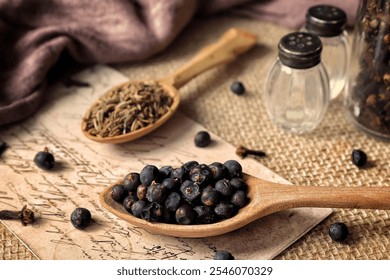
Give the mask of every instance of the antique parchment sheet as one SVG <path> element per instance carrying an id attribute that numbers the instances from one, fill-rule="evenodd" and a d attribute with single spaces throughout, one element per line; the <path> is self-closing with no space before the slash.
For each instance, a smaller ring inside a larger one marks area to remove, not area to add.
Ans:
<path id="1" fill-rule="evenodd" d="M 9 228 L 41 259 L 211 259 L 216 249 L 223 249 L 232 252 L 236 259 L 271 259 L 331 213 L 331 209 L 294 209 L 271 215 L 258 220 L 243 228 L 231 233 L 216 237 L 195 239 L 177 238 L 152 234 L 131 225 L 115 217 L 100 206 L 98 196 L 105 187 L 121 178 L 131 171 L 139 172 L 144 165 L 153 164 L 157 166 L 170 165 L 176 166 L 190 160 L 208 164 L 217 161 L 223 162 L 229 159 L 238 159 L 243 166 L 244 172 L 273 181 L 286 182 L 253 159 L 239 159 L 235 154 L 235 148 L 213 134 L 214 143 L 206 148 L 197 148 L 193 143 L 194 134 L 204 128 L 179 112 L 161 128 L 151 135 L 127 144 L 101 144 L 90 141 L 81 134 L 81 117 L 92 102 L 113 85 L 126 81 L 126 77 L 114 70 L 105 66 L 98 66 L 87 69 L 72 78 L 89 83 L 90 87 L 66 87 L 60 84 L 49 92 L 50 98 L 35 116 L 27 121 L 1 130 L 0 138 L 10 146 L 0 158 L 0 172 L 2 180 L 0 187 L 0 209 L 20 210 L 26 203 L 39 216 L 33 225 L 24 226 L 18 221 L 2 221 Z M 84 230 L 77 230 L 71 224 L 69 219 L 71 212 L 77 207 L 85 207 L 91 211 L 94 222 Z M 46 146 L 55 156 L 57 165 L 51 172 L 38 169 L 33 162 L 35 154 Z"/>

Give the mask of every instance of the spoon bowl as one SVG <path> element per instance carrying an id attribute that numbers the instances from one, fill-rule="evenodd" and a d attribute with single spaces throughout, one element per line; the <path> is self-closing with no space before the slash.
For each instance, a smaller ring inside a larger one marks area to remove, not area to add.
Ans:
<path id="1" fill-rule="evenodd" d="M 177 109 L 180 103 L 180 95 L 178 90 L 170 84 L 163 81 L 157 82 L 172 99 L 172 103 L 168 111 L 155 122 L 152 124 L 129 133 L 123 134 L 117 136 L 109 137 L 98 137 L 93 135 L 82 129 L 84 136 L 96 142 L 105 143 L 117 144 L 126 142 L 134 140 L 139 138 L 150 133 L 159 127 L 167 121 L 174 113 Z M 114 91 L 120 88 L 125 87 L 130 84 L 138 83 L 143 81 L 129 81 L 113 87 L 108 91 Z M 93 107 L 98 100 L 91 106 Z M 83 128 L 85 122 L 83 119 Z"/>
<path id="2" fill-rule="evenodd" d="M 160 234 L 177 237 L 196 238 L 215 236 L 230 232 L 240 228 L 264 216 L 287 209 L 300 207 L 347 208 L 380 209 L 390 209 L 390 190 L 385 187 L 336 187 L 302 186 L 275 183 L 263 180 L 247 174 L 243 174 L 243 178 L 248 186 L 248 192 L 249 202 L 245 207 L 241 208 L 237 214 L 232 217 L 213 224 L 189 225 L 181 225 L 155 222 L 151 222 L 138 218 L 127 212 L 122 205 L 111 199 L 111 190 L 114 185 L 123 183 L 121 180 L 104 189 L 99 198 L 102 206 L 109 211 L 121 219 L 131 224 L 142 228 L 150 232 Z"/>
<path id="3" fill-rule="evenodd" d="M 87 127 L 85 117 L 82 121 L 82 132 L 88 139 L 102 143 L 123 143 L 137 139 L 155 130 L 168 120 L 178 108 L 180 101 L 180 94 L 178 89 L 192 79 L 201 73 L 215 66 L 232 61 L 240 54 L 247 51 L 256 44 L 256 35 L 234 28 L 231 28 L 215 43 L 205 47 L 188 62 L 172 74 L 160 79 L 156 80 L 166 93 L 174 99 L 168 111 L 155 122 L 145 127 L 124 134 L 108 137 L 98 137 L 89 133 L 83 128 Z M 127 85 L 142 82 L 140 81 L 130 81 L 111 88 L 107 93 L 114 91 Z M 92 104 L 91 109 L 99 101 L 98 100 Z"/>

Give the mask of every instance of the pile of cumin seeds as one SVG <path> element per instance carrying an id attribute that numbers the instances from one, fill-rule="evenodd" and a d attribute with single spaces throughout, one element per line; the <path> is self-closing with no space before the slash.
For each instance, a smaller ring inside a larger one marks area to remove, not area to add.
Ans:
<path id="1" fill-rule="evenodd" d="M 92 135 L 100 138 L 118 136 L 137 130 L 152 124 L 168 112 L 173 102 L 173 98 L 155 81 L 146 81 L 125 84 L 125 85 L 107 93 L 97 100 L 86 113 L 84 117 L 83 130 Z"/>

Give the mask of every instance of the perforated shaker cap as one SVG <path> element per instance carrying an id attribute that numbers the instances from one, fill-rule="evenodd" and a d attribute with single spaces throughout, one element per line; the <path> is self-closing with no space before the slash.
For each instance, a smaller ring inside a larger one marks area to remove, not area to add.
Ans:
<path id="1" fill-rule="evenodd" d="M 279 58 L 282 63 L 292 68 L 301 69 L 305 69 L 313 67 L 321 62 L 322 43 L 318 36 L 314 34 L 303 32 L 296 32 L 285 35 L 281 39 L 278 46 L 279 52 Z"/>
<path id="2" fill-rule="evenodd" d="M 345 27 L 347 20 L 347 16 L 345 12 L 341 9 L 337 7 L 329 5 L 317 5 L 309 8 L 306 15 L 306 29 L 310 32 L 312 32 L 320 36 L 326 37 L 330 37 L 337 36 L 342 33 Z"/>

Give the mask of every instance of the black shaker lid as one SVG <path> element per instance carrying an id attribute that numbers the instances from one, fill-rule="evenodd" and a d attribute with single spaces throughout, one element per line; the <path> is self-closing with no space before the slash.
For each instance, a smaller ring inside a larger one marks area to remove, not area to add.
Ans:
<path id="1" fill-rule="evenodd" d="M 347 16 L 345 12 L 341 9 L 337 7 L 329 5 L 317 5 L 309 8 L 306 15 L 306 29 L 310 32 L 312 32 L 320 36 L 326 37 L 330 37 L 337 36 L 342 33 L 345 27 L 347 20 Z"/>
<path id="2" fill-rule="evenodd" d="M 292 68 L 301 69 L 305 69 L 313 67 L 319 63 L 320 63 L 321 59 L 322 43 L 318 36 L 314 34 L 303 32 L 296 32 L 285 35 L 281 39 L 278 46 L 279 52 L 279 58 L 282 63 Z"/>

